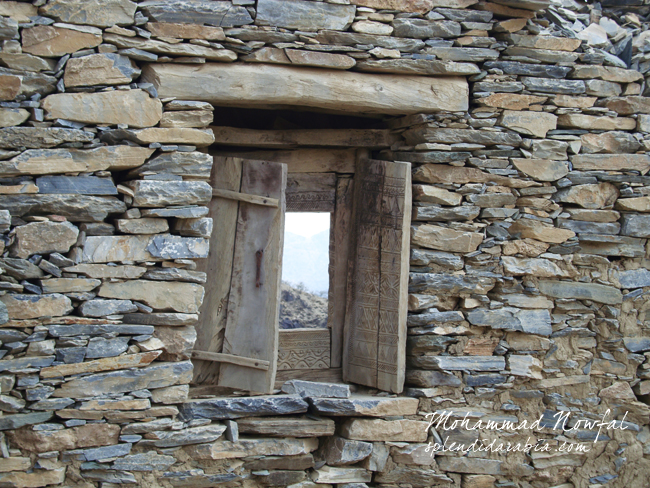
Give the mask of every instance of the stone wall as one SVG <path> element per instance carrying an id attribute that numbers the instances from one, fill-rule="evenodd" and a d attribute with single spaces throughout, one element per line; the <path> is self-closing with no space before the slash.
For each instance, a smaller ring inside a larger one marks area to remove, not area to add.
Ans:
<path id="1" fill-rule="evenodd" d="M 264 486 L 325 487 L 400 486 L 564 488 L 646 486 L 650 467 L 650 333 L 646 322 L 650 225 L 650 155 L 650 99 L 644 97 L 648 8 L 633 0 L 610 11 L 573 2 L 533 0 L 361 0 L 324 2 L 265 0 L 210 1 L 40 0 L 0 3 L 0 252 L 0 411 L 0 486 L 26 487 L 53 485 L 76 487 L 135 485 L 150 487 Z M 197 64 L 235 60 L 381 73 L 469 76 L 472 93 L 469 113 L 440 113 L 386 118 L 387 123 L 404 141 L 374 157 L 413 162 L 413 212 L 407 388 L 399 397 L 352 387 L 292 382 L 278 395 L 211 397 L 187 401 L 192 371 L 190 356 L 206 275 L 196 271 L 196 260 L 206 256 L 213 223 L 206 216 L 212 160 L 203 149 L 213 143 L 211 104 L 158 98 L 154 84 L 139 81 L 146 62 Z M 428 453 L 427 442 L 470 443 L 480 439 L 541 444 L 550 451 L 495 453 Z M 427 428 L 426 413 L 452 410 L 452 419 L 544 422 L 532 431 Z M 579 427 L 563 433 L 554 428 L 557 412 L 571 412 L 567 428 L 582 420 L 625 420 L 617 429 Z M 564 443 L 586 445 L 588 453 L 556 451 Z"/>

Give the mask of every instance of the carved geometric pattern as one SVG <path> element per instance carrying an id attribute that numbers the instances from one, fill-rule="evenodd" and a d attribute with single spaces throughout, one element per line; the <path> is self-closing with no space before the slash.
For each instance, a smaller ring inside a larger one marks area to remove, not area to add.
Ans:
<path id="1" fill-rule="evenodd" d="M 289 329 L 287 330 L 280 330 L 279 337 L 278 364 L 278 370 L 309 369 L 326 369 L 330 368 L 330 329 Z"/>
<path id="2" fill-rule="evenodd" d="M 286 211 L 315 212 L 333 212 L 335 205 L 335 194 L 331 191 L 319 192 L 313 191 L 308 192 L 287 192 L 286 197 Z"/>
<path id="3" fill-rule="evenodd" d="M 351 317 L 351 334 L 347 349 L 350 380 L 370 378 L 370 386 L 377 386 L 377 373 L 397 375 L 399 327 L 399 305 L 401 260 L 406 179 L 385 176 L 387 163 L 371 160 L 361 172 L 357 172 L 355 179 L 361 179 L 360 189 L 356 195 L 357 229 L 357 245 L 355 251 L 355 267 L 352 280 L 353 307 Z"/>

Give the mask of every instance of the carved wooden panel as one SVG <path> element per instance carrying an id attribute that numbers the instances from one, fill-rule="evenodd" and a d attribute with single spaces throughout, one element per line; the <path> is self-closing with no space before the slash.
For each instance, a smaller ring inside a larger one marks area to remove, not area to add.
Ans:
<path id="1" fill-rule="evenodd" d="M 411 200 L 410 164 L 370 160 L 359 164 L 356 171 L 354 205 L 355 243 L 351 248 L 351 278 L 348 283 L 348 296 L 343 365 L 344 380 L 358 383 L 394 392 L 401 392 L 404 382 L 409 240 Z"/>
<path id="2" fill-rule="evenodd" d="M 287 211 L 304 212 L 333 212 L 335 208 L 336 188 L 336 173 L 297 173 L 288 175 L 286 198 Z"/>
<path id="3" fill-rule="evenodd" d="M 278 360 L 278 370 L 291 370 L 326 369 L 330 367 L 330 330 L 325 328 L 313 329 L 302 328 L 300 329 L 290 329 L 280 330 Z"/>

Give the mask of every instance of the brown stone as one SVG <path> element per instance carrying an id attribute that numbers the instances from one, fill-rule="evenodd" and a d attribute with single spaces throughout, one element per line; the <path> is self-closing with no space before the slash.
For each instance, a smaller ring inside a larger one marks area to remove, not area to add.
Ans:
<path id="1" fill-rule="evenodd" d="M 430 224 L 424 224 L 413 226 L 411 231 L 412 235 L 411 240 L 413 244 L 424 247 L 438 250 L 458 252 L 466 253 L 475 251 L 483 240 L 483 235 L 475 232 L 465 232 Z"/>
<path id="2" fill-rule="evenodd" d="M 572 78 L 581 79 L 592 79 L 596 78 L 611 82 L 624 83 L 632 83 L 643 79 L 643 75 L 638 71 L 609 66 L 589 65 L 576 65 L 571 75 Z"/>
<path id="3" fill-rule="evenodd" d="M 489 96 L 476 100 L 480 103 L 491 107 L 507 109 L 513 111 L 519 111 L 527 109 L 534 104 L 541 104 L 545 102 L 548 97 L 541 96 L 525 95 L 509 93 L 494 93 Z"/>
<path id="4" fill-rule="evenodd" d="M 578 39 L 572 39 L 561 37 L 530 35 L 518 35 L 514 34 L 507 37 L 515 45 L 519 47 L 551 50 L 564 51 L 574 51 L 581 45 L 581 41 Z"/>
<path id="5" fill-rule="evenodd" d="M 163 361 L 180 361 L 190 359 L 192 350 L 196 341 L 197 336 L 195 327 L 191 326 L 183 327 L 175 327 L 156 326 L 154 333 L 154 337 L 158 339 L 162 342 L 163 353 L 159 359 Z"/>
<path id="6" fill-rule="evenodd" d="M 33 295 L 21 295 L 17 294 L 0 296 L 0 301 L 4 303 L 8 311 L 9 319 L 31 319 L 43 317 L 57 317 L 69 314 L 73 309 L 69 298 L 59 294 Z"/>
<path id="7" fill-rule="evenodd" d="M 213 120 L 213 111 L 209 110 L 193 110 L 189 111 L 178 111 L 164 112 L 161 119 L 160 124 L 161 127 L 172 128 L 198 128 L 208 126 Z"/>
<path id="8" fill-rule="evenodd" d="M 29 118 L 30 114 L 27 110 L 23 109 L 7 108 L 0 108 L 0 127 L 9 127 L 19 125 L 21 124 Z M 2 83 L 0 80 L 0 84 Z"/>
<path id="9" fill-rule="evenodd" d="M 612 206 L 615 202 L 619 195 L 618 189 L 613 185 L 609 183 L 602 183 L 598 184 L 593 184 L 577 185 L 557 192 L 556 197 L 562 202 L 576 204 L 584 208 L 591 209 L 599 209 Z"/>
<path id="10" fill-rule="evenodd" d="M 22 471 L 26 471 L 32 467 L 31 463 L 31 459 L 28 457 L 9 457 L 0 459 L 0 472 Z"/>
<path id="11" fill-rule="evenodd" d="M 595 116 L 579 114 L 565 114 L 558 117 L 557 123 L 558 127 L 563 127 L 593 130 L 634 130 L 636 127 L 636 121 L 631 118 L 600 116 Z"/>
<path id="12" fill-rule="evenodd" d="M 341 430 L 341 435 L 346 438 L 354 440 L 396 442 L 402 441 L 407 442 L 425 442 L 427 438 L 428 422 L 409 420 L 356 419 L 349 419 L 340 426 Z"/>
<path id="13" fill-rule="evenodd" d="M 109 371 L 146 366 L 160 355 L 162 351 L 154 351 L 140 354 L 131 354 L 115 357 L 105 358 L 79 363 L 65 364 L 41 369 L 40 375 L 44 378 L 50 378 L 68 376 L 84 373 L 92 373 L 104 371 Z"/>
<path id="14" fill-rule="evenodd" d="M 429 12 L 436 4 L 441 2 L 438 0 L 351 0 L 351 4 L 359 6 L 368 7 L 381 10 L 397 10 L 403 12 L 421 13 L 422 14 Z M 466 1 L 463 3 L 470 3 Z M 475 2 L 472 1 L 470 4 Z"/>
<path id="15" fill-rule="evenodd" d="M 170 43 L 157 40 L 122 36 L 113 34 L 104 34 L 104 38 L 105 42 L 113 44 L 120 48 L 127 49 L 134 48 L 162 55 L 180 56 L 189 57 L 201 57 L 211 61 L 230 62 L 237 60 L 237 54 L 231 50 L 219 48 L 213 48 L 195 44 L 185 43 Z"/>
<path id="16" fill-rule="evenodd" d="M 146 24 L 146 28 L 156 37 L 186 39 L 200 39 L 222 41 L 226 39 L 223 28 L 219 27 L 205 25 L 177 23 L 157 22 L 150 22 Z"/>
<path id="17" fill-rule="evenodd" d="M 51 470 L 35 470 L 31 473 L 23 472 L 13 472 L 0 474 L 0 485 L 15 488 L 35 488 L 44 487 L 50 485 L 58 485 L 64 482 L 66 477 L 66 467 L 62 467 Z"/>
<path id="18" fill-rule="evenodd" d="M 451 192 L 442 188 L 435 187 L 435 186 L 415 184 L 413 187 L 413 199 L 417 201 L 444 205 L 459 206 L 462 200 L 462 195 L 457 193 Z"/>
<path id="19" fill-rule="evenodd" d="M 8 101 L 12 100 L 20 93 L 22 84 L 20 77 L 11 75 L 0 75 L 0 101 Z"/>
<path id="20" fill-rule="evenodd" d="M 108 54 L 96 54 L 70 59 L 66 64 L 64 78 L 64 83 L 66 87 L 70 87 L 100 85 L 117 85 L 128 84 L 141 73 L 134 61 L 125 56 L 110 53 Z"/>
<path id="21" fill-rule="evenodd" d="M 628 96 L 626 97 L 614 97 L 606 100 L 604 106 L 609 109 L 614 111 L 621 115 L 646 114 L 650 114 L 650 98 L 641 96 Z"/>
<path id="22" fill-rule="evenodd" d="M 57 27 L 41 25 L 36 26 L 22 31 L 22 46 L 23 52 L 39 56 L 50 57 L 57 57 L 73 53 L 82 49 L 92 48 L 98 46 L 102 41 L 102 35 L 101 30 L 90 27 L 78 27 L 84 31 L 70 28 Z"/>
<path id="23" fill-rule="evenodd" d="M 149 281 L 145 280 L 132 280 L 127 282 L 117 283 L 106 283 L 98 290 L 98 296 L 108 298 L 139 300 L 157 310 L 171 310 L 183 313 L 196 313 L 203 300 L 204 291 L 202 286 L 193 283 Z"/>
<path id="24" fill-rule="evenodd" d="M 68 222 L 51 222 L 37 222 L 17 227 L 16 230 L 16 238 L 14 244 L 10 250 L 11 255 L 17 257 L 26 258 L 33 254 L 44 254 L 54 252 L 66 253 L 76 243 L 79 232 L 79 228 Z"/>
<path id="25" fill-rule="evenodd" d="M 71 94 L 67 93 L 50 95 L 43 100 L 42 106 L 47 112 L 46 118 L 51 120 L 59 118 L 76 121 L 97 124 L 126 124 L 132 127 L 149 127 L 157 124 L 162 116 L 162 104 L 159 99 L 151 98 L 148 93 L 142 90 L 130 90 L 128 91 L 114 91 L 94 93 L 77 93 Z"/>
<path id="26" fill-rule="evenodd" d="M 534 239 L 544 242 L 555 243 L 561 243 L 576 235 L 573 231 L 563 229 L 559 229 L 547 223 L 530 219 L 524 219 L 522 218 L 513 223 L 508 230 L 511 235 Z"/>
<path id="27" fill-rule="evenodd" d="M 605 132 L 597 134 L 592 133 L 581 135 L 581 152 L 589 154 L 600 153 L 635 153 L 641 146 L 634 136 L 626 132 L 613 131 L 611 132 Z"/>
<path id="28" fill-rule="evenodd" d="M 117 444 L 121 429 L 117 424 L 89 424 L 68 429 L 49 431 L 36 431 L 26 428 L 10 433 L 11 440 L 16 446 L 27 451 L 39 453 L 51 451 L 57 451 L 111 445 Z"/>
<path id="29" fill-rule="evenodd" d="M 493 30 L 496 32 L 502 32 L 513 33 L 518 31 L 524 28 L 527 23 L 527 19 L 522 18 L 518 19 L 510 19 L 499 22 L 494 25 Z"/>
<path id="30" fill-rule="evenodd" d="M 28 23 L 32 20 L 29 18 L 38 15 L 38 8 L 30 3 L 10 0 L 5 0 L 0 3 L 0 16 L 8 17 L 20 23 Z"/>
<path id="31" fill-rule="evenodd" d="M 628 382 L 617 382 L 610 386 L 600 390 L 599 395 L 602 399 L 603 398 L 615 401 L 637 401 L 636 396 L 632 390 Z"/>
<path id="32" fill-rule="evenodd" d="M 597 97 L 578 97 L 567 95 L 556 95 L 553 100 L 553 102 L 556 106 L 572 108 L 589 108 L 593 106 L 597 99 Z"/>
<path id="33" fill-rule="evenodd" d="M 557 126 L 557 117 L 553 114 L 542 112 L 517 111 L 505 110 L 500 119 L 500 124 L 506 127 L 526 135 L 532 135 L 540 138 L 544 138 L 549 130 L 554 130 Z"/>
<path id="34" fill-rule="evenodd" d="M 518 170 L 539 181 L 555 181 L 560 179 L 567 175 L 569 171 L 565 162 L 561 161 L 537 159 L 525 159 L 513 158 L 511 161 Z"/>
<path id="35" fill-rule="evenodd" d="M 533 239 L 525 238 L 526 239 L 508 241 L 503 244 L 503 251 L 504 255 L 508 256 L 517 254 L 521 254 L 528 257 L 537 257 L 548 250 L 549 244 Z"/>
<path id="36" fill-rule="evenodd" d="M 587 155 L 576 155 L 571 158 L 574 169 L 585 171 L 591 170 L 610 171 L 638 171 L 644 174 L 650 169 L 650 156 L 643 154 L 591 154 Z"/>
<path id="37" fill-rule="evenodd" d="M 211 145 L 215 141 L 213 131 L 207 129 L 179 128 L 149 128 L 147 129 L 129 131 L 129 139 L 141 144 L 150 144 L 158 142 L 164 144 L 177 144 L 194 145 L 199 147 Z"/>
<path id="38" fill-rule="evenodd" d="M 51 279 L 41 280 L 41 285 L 44 293 L 59 293 L 82 292 L 90 292 L 101 284 L 101 280 L 80 278 L 53 278 Z"/>
<path id="39" fill-rule="evenodd" d="M 108 27 L 116 24 L 123 25 L 128 25 L 133 24 L 136 8 L 136 4 L 129 0 L 103 0 L 96 2 L 84 0 L 52 0 L 45 5 L 42 9 L 44 15 L 55 18 L 62 22 L 69 22 L 75 24 L 91 25 L 101 27 Z"/>
<path id="40" fill-rule="evenodd" d="M 242 458 L 252 456 L 291 456 L 307 454 L 317 449 L 318 445 L 318 438 L 312 438 L 296 439 L 294 438 L 249 438 L 242 439 L 237 442 L 225 441 L 219 441 L 208 444 L 202 444 L 191 446 L 185 449 L 192 459 L 211 459 L 215 460 L 222 459 Z"/>
<path id="41" fill-rule="evenodd" d="M 459 167 L 435 164 L 424 164 L 415 169 L 413 176 L 413 181 L 427 183 L 456 184 L 494 182 L 507 187 L 516 188 L 523 188 L 540 185 L 539 183 L 531 182 L 509 177 L 505 177 L 484 172 L 477 168 Z"/>
<path id="42" fill-rule="evenodd" d="M 626 198 L 617 200 L 615 205 L 616 209 L 625 211 L 640 212 L 646 213 L 650 211 L 650 196 L 642 196 L 644 197 Z"/>
<path id="43" fill-rule="evenodd" d="M 571 219 L 579 221 L 599 222 L 603 223 L 616 222 L 620 217 L 620 213 L 612 210 L 596 210 L 572 208 L 563 209 L 571 215 Z"/>

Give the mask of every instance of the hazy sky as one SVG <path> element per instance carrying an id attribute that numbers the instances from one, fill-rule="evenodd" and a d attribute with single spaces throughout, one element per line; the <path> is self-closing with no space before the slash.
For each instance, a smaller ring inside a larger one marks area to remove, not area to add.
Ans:
<path id="1" fill-rule="evenodd" d="M 288 232 L 306 237 L 310 237 L 323 231 L 329 229 L 331 213 L 293 212 L 287 212 L 285 215 L 285 231 Z"/>

